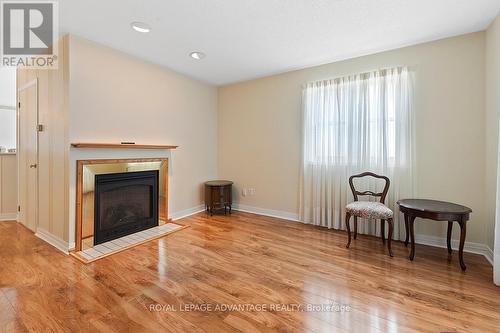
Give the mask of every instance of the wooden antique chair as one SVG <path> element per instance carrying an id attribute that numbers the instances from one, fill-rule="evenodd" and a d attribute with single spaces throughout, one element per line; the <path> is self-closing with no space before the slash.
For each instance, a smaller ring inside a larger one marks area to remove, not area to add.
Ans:
<path id="1" fill-rule="evenodd" d="M 348 242 L 345 248 L 349 248 L 351 242 L 350 217 L 354 215 L 354 240 L 357 236 L 357 217 L 368 219 L 381 220 L 381 228 L 382 240 L 385 245 L 385 222 L 386 220 L 389 226 L 388 241 L 388 248 L 389 254 L 392 258 L 393 255 L 391 247 L 391 242 L 393 234 L 393 214 L 392 210 L 385 206 L 385 199 L 389 189 L 390 183 L 389 178 L 369 172 L 365 172 L 360 174 L 351 176 L 349 179 L 349 184 L 354 197 L 354 202 L 350 203 L 346 206 L 346 224 L 348 235 Z M 356 190 L 353 183 L 353 178 L 361 178 L 364 177 L 372 177 L 385 180 L 385 185 L 382 193 L 375 193 L 371 191 L 367 191 L 361 192 Z M 358 196 L 369 196 L 380 197 L 380 202 L 358 201 Z"/>

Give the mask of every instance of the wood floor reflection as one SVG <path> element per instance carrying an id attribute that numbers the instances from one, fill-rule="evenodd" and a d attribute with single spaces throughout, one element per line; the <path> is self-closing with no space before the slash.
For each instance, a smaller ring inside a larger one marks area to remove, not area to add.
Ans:
<path id="1" fill-rule="evenodd" d="M 481 255 L 465 254 L 468 270 L 465 274 L 460 271 L 455 254 L 451 263 L 446 261 L 446 250 L 417 245 L 417 256 L 414 262 L 407 261 L 407 249 L 399 242 L 394 243 L 395 258 L 388 257 L 379 238 L 361 236 L 346 250 L 346 233 L 249 214 L 236 212 L 231 216 L 208 216 L 203 213 L 181 220 L 192 227 L 165 238 L 151 242 L 87 265 L 61 253 L 37 238 L 20 224 L 0 221 L 0 332 L 212 332 L 256 332 L 260 331 L 305 332 L 500 332 L 500 289 L 492 284 L 492 268 Z M 199 305 L 235 304 L 268 306 L 267 311 L 187 311 L 188 304 Z M 324 305 L 345 304 L 348 311 L 334 311 L 317 308 L 312 311 L 283 311 L 269 306 L 277 304 Z"/>

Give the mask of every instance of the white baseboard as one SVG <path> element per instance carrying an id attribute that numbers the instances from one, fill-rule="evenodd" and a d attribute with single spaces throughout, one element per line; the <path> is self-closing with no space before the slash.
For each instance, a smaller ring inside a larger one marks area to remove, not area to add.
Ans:
<path id="1" fill-rule="evenodd" d="M 7 214 L 0 214 L 0 221 L 17 221 L 17 213 L 9 213 Z"/>
<path id="2" fill-rule="evenodd" d="M 170 214 L 170 218 L 175 221 L 194 214 L 201 212 L 205 210 L 205 206 L 203 205 L 199 205 L 194 207 Z"/>
<path id="3" fill-rule="evenodd" d="M 41 239 L 53 246 L 64 253 L 67 254 L 69 253 L 69 243 L 52 234 L 46 230 L 42 228 L 37 228 L 35 235 L 36 236 Z"/>
<path id="4" fill-rule="evenodd" d="M 259 215 L 268 216 L 287 220 L 291 221 L 300 222 L 298 214 L 289 213 L 287 212 L 267 209 L 250 206 L 241 204 L 233 203 L 232 208 L 234 210 L 251 213 Z M 198 206 L 194 207 L 170 214 L 170 218 L 175 221 L 201 212 L 205 211 L 206 208 L 203 204 Z"/>
<path id="5" fill-rule="evenodd" d="M 73 242 L 69 243 L 52 234 L 46 230 L 42 228 L 38 228 L 35 234 L 37 237 L 45 241 L 61 251 L 68 254 L 70 249 L 75 249 L 75 243 Z M 194 207 L 174 213 L 170 214 L 170 218 L 173 220 L 178 220 L 185 217 L 201 212 L 205 210 L 205 205 L 200 205 L 195 207 Z"/>
<path id="6" fill-rule="evenodd" d="M 250 206 L 242 204 L 233 204 L 233 209 L 239 211 L 277 218 L 290 221 L 300 222 L 298 214 Z M 70 248 L 74 247 L 74 243 L 70 244 L 45 230 L 39 227 L 35 235 L 41 239 L 47 242 L 66 254 Z M 465 252 L 483 255 L 492 266 L 493 264 L 493 251 L 487 245 L 476 243 L 466 242 L 464 248 Z M 447 247 L 445 238 L 416 234 L 415 239 L 417 244 L 425 245 L 443 248 Z M 205 210 L 205 205 L 200 205 L 171 214 L 172 220 L 178 220 L 195 214 Z M 495 283 L 500 285 L 500 266 L 495 271 Z M 452 248 L 456 250 L 459 244 L 458 240 L 452 240 Z M 500 261 L 500 255 L 496 255 L 496 260 Z M 17 213 L 15 217 L 17 219 Z"/>
<path id="7" fill-rule="evenodd" d="M 472 253 L 477 254 L 483 255 L 493 267 L 493 252 L 487 245 L 478 243 L 469 242 L 465 242 L 464 247 L 464 252 Z M 443 238 L 425 235 L 419 234 L 415 234 L 415 243 L 425 245 L 443 248 L 447 248 L 446 238 Z M 458 251 L 459 244 L 459 240 L 452 240 L 451 243 L 453 249 Z"/>
<path id="8" fill-rule="evenodd" d="M 495 254 L 494 258 L 494 262 L 496 265 L 494 264 L 494 283 L 499 286 L 500 286 L 500 254 Z"/>
<path id="9" fill-rule="evenodd" d="M 237 203 L 233 203 L 232 209 L 239 211 L 251 213 L 261 215 L 278 218 L 296 222 L 300 222 L 298 214 L 291 213 L 282 211 L 268 209 L 255 207 Z"/>
<path id="10" fill-rule="evenodd" d="M 298 215 L 293 213 L 280 211 L 254 207 L 241 204 L 233 204 L 233 209 L 244 212 L 273 217 L 296 222 L 301 222 Z M 466 242 L 464 246 L 464 252 L 465 252 L 483 255 L 492 266 L 493 264 L 493 252 L 487 245 L 476 243 Z M 438 237 L 415 234 L 415 242 L 418 244 L 432 246 L 436 247 L 447 248 L 446 239 Z M 458 249 L 459 243 L 457 240 L 452 240 L 452 249 Z M 500 281 L 500 269 L 499 267 L 498 278 Z"/>

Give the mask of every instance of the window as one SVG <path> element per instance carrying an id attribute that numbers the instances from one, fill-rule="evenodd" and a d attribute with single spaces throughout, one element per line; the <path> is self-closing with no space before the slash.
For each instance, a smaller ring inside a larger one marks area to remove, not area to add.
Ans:
<path id="1" fill-rule="evenodd" d="M 16 111 L 14 107 L 10 107 L 0 106 L 0 152 L 3 152 L 3 149 L 7 150 L 9 149 L 16 148 Z"/>
<path id="2" fill-rule="evenodd" d="M 309 83 L 303 89 L 303 162 L 301 179 L 300 218 L 305 222 L 337 229 L 343 228 L 343 210 L 346 204 L 351 201 L 348 182 L 350 176 L 361 172 L 370 171 L 387 176 L 391 181 L 387 199 L 388 206 L 393 209 L 398 198 L 413 196 L 413 159 L 412 85 L 408 68 L 393 68 L 328 80 Z M 361 187 L 379 192 L 378 183 L 367 179 Z M 395 215 L 395 233 L 399 230 L 399 217 Z M 367 226 L 363 233 L 374 233 L 373 227 Z"/>
<path id="3" fill-rule="evenodd" d="M 338 165 L 361 165 L 371 167 L 391 166 L 400 165 L 408 162 L 405 151 L 410 139 L 411 131 L 409 126 L 411 121 L 411 88 L 407 68 L 395 68 L 389 70 L 385 70 L 345 77 L 332 80 L 315 82 L 307 85 L 304 90 L 304 158 L 307 163 Z"/>
<path id="4" fill-rule="evenodd" d="M 0 151 L 16 148 L 16 107 L 15 109 L 16 101 L 16 68 L 6 67 L 0 67 Z"/>

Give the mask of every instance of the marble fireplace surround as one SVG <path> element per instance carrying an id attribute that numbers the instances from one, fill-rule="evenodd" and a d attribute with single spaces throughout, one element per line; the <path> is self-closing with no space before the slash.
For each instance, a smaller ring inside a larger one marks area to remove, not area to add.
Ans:
<path id="1" fill-rule="evenodd" d="M 171 155 L 170 150 L 178 146 L 138 145 L 92 145 L 72 144 L 73 157 L 76 167 L 74 177 L 75 181 L 74 190 L 74 228 L 70 235 L 74 240 L 72 251 L 80 251 L 93 247 L 93 229 L 94 225 L 93 208 L 93 190 L 95 175 L 129 172 L 158 170 L 159 176 L 159 198 L 158 213 L 160 226 L 170 221 L 168 211 L 169 202 L 168 195 L 170 172 L 169 168 Z"/>
<path id="2" fill-rule="evenodd" d="M 77 209 L 76 216 L 76 233 L 75 237 L 76 243 L 75 249 L 78 251 L 93 248 L 94 224 L 94 190 L 95 176 L 97 175 L 143 171 L 159 171 L 159 193 L 158 191 L 159 202 L 158 209 L 159 225 L 163 225 L 167 222 L 168 210 L 168 158 L 150 158 L 148 159 L 116 159 L 82 160 L 77 161 L 77 190 L 76 205 Z"/>

